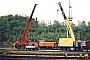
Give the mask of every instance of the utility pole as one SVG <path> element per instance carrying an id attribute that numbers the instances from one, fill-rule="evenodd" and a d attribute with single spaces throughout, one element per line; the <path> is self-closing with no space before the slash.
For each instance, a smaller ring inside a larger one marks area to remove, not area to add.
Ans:
<path id="1" fill-rule="evenodd" d="M 68 17 L 69 21 L 72 21 L 73 17 L 72 19 L 72 6 L 70 4 L 70 0 L 69 1 L 69 19 Z"/>
<path id="2" fill-rule="evenodd" d="M 69 1 L 69 19 L 68 17 L 69 21 L 72 21 L 73 17 L 72 19 L 72 6 L 70 4 L 70 0 Z M 68 27 L 67 29 L 67 39 L 68 37 Z"/>

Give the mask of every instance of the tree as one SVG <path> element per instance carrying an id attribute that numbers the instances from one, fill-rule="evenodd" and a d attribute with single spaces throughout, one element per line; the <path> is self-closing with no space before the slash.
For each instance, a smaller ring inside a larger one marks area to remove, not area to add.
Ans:
<path id="1" fill-rule="evenodd" d="M 0 38 L 1 36 L 0 41 L 7 41 L 9 37 L 10 29 L 10 25 L 7 18 L 1 18 L 0 16 Z"/>
<path id="2" fill-rule="evenodd" d="M 78 22 L 78 26 L 81 27 L 79 28 L 80 29 L 80 40 L 86 40 L 86 24 L 85 21 L 80 21 Z M 81 28 L 81 29 L 80 28 Z"/>

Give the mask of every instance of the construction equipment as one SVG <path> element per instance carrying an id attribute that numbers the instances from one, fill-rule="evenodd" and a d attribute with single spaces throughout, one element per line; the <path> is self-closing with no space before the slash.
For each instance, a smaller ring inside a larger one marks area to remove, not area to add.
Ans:
<path id="1" fill-rule="evenodd" d="M 28 31 L 29 25 L 30 27 L 30 22 L 31 22 L 34 11 L 35 11 L 36 5 L 37 5 L 39 4 L 35 4 L 31 14 L 29 19 L 28 20 L 25 28 L 21 38 L 20 40 L 13 44 L 15 47 L 15 48 L 20 49 L 25 49 L 25 46 L 28 44 L 25 38 L 26 38 L 26 35 Z"/>
<path id="2" fill-rule="evenodd" d="M 67 49 L 69 50 L 72 49 L 72 50 L 75 49 L 76 50 L 76 48 L 78 49 L 78 48 L 81 48 L 81 42 L 77 42 L 77 44 L 76 44 L 75 37 L 74 37 L 74 34 L 70 24 L 65 14 L 63 9 L 61 5 L 61 2 L 58 2 L 60 8 L 63 16 L 63 15 L 65 22 L 67 28 L 69 32 L 70 35 L 70 38 L 68 37 L 67 38 L 59 38 L 59 43 L 58 46 L 60 46 L 60 48 L 64 49 L 63 48 L 67 50 Z M 76 46 L 77 45 L 77 46 Z"/>

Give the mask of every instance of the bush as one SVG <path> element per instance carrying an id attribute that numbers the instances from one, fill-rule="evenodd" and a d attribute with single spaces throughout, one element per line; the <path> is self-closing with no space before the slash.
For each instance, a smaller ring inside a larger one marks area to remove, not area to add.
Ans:
<path id="1" fill-rule="evenodd" d="M 6 48 L 11 47 L 10 44 L 0 44 L 0 48 L 5 48 L 8 47 Z"/>

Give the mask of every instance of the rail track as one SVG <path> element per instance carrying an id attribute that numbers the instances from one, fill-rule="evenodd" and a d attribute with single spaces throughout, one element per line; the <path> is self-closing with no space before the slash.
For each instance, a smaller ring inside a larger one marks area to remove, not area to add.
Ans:
<path id="1" fill-rule="evenodd" d="M 62 51 L 61 50 L 39 50 L 39 51 L 14 50 L 12 48 L 0 48 L 1 51 L 3 52 L 0 52 L 0 59 L 2 59 L 2 60 L 7 60 L 8 59 L 8 60 L 33 60 L 34 59 L 34 60 L 42 60 L 43 59 L 43 60 L 49 60 L 50 58 L 52 60 L 54 59 L 57 60 L 58 59 L 60 60 L 61 59 L 62 60 L 62 59 L 90 59 L 90 54 L 88 54 L 88 56 L 84 56 L 84 54 L 82 54 L 82 56 L 79 55 L 79 53 L 81 53 L 81 52 L 71 52 L 76 54 L 68 54 L 68 53 L 70 53 L 70 52 L 67 52 L 67 54 L 65 54 L 65 52 L 62 54 Z M 90 52 L 85 52 L 85 54 Z M 55 52 L 55 54 L 51 54 Z M 57 53 L 60 53 L 60 54 L 57 54 Z M 78 53 L 77 55 L 76 53 Z M 46 53 L 44 54 L 44 53 Z M 51 53 L 49 54 L 49 53 Z M 37 52 L 38 52 L 38 53 Z M 61 53 L 60 52 L 61 52 Z M 82 53 L 83 53 L 83 52 Z M 30 54 L 29 53 L 30 53 Z"/>
<path id="2" fill-rule="evenodd" d="M 10 59 L 8 60 L 13 59 L 17 59 L 21 60 L 28 59 L 90 59 L 90 55 L 89 57 L 79 56 L 75 55 L 77 56 L 70 55 L 66 56 L 64 55 L 60 56 L 62 55 L 48 55 L 40 54 L 42 55 L 38 54 L 28 55 L 21 55 L 9 54 L 0 54 L 0 59 Z"/>
<path id="3" fill-rule="evenodd" d="M 0 48 L 0 50 L 22 50 L 23 51 L 24 50 L 25 52 L 25 49 L 21 49 L 9 48 Z M 45 50 L 41 49 L 37 51 L 42 51 L 42 52 L 46 51 L 46 52 L 48 51 L 51 52 L 49 51 L 53 52 L 57 52 L 61 51 L 62 53 L 62 50 Z M 83 50 L 83 52 L 87 52 L 87 51 L 87 50 Z M 90 52 L 90 51 L 89 49 L 88 52 Z M 79 51 L 78 51 L 76 52 L 81 52 Z"/>

